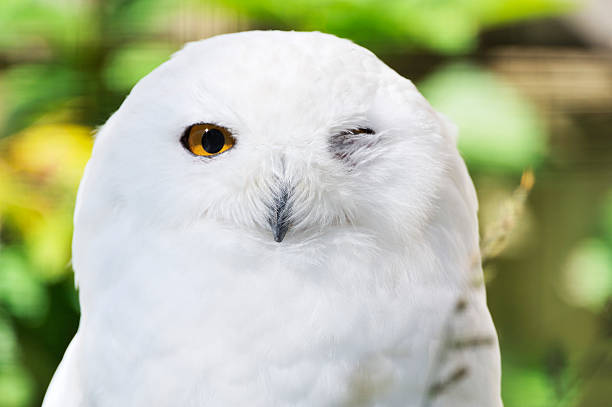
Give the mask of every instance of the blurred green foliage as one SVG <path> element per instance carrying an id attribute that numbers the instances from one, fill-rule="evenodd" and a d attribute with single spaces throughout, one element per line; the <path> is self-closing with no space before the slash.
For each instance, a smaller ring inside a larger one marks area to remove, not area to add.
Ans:
<path id="1" fill-rule="evenodd" d="M 561 13 L 571 7 L 573 3 L 565 0 L 450 0 L 440 1 L 418 0 L 297 0 L 291 2 L 291 7 L 286 7 L 286 3 L 281 0 L 222 0 L 223 3 L 249 15 L 254 19 L 288 29 L 311 30 L 320 30 L 349 38 L 356 42 L 379 51 L 402 50 L 416 46 L 443 53 L 464 52 L 474 48 L 479 31 L 484 28 L 517 20 L 545 15 Z"/>
<path id="2" fill-rule="evenodd" d="M 513 88 L 491 73 L 476 66 L 463 63 L 458 63 L 444 67 L 435 72 L 420 84 L 419 89 L 435 108 L 448 115 L 462 131 L 459 140 L 459 147 L 472 166 L 481 166 L 502 170 L 519 172 L 527 167 L 536 165 L 543 157 L 546 147 L 546 135 L 545 126 L 539 114 L 529 101 L 516 92 Z"/>
<path id="3" fill-rule="evenodd" d="M 24 131 L 0 140 L 0 214 L 2 238 L 0 249 L 0 406 L 20 406 L 29 405 L 38 398 L 41 391 L 40 383 L 34 385 L 32 376 L 23 364 L 25 357 L 21 352 L 45 352 L 44 343 L 28 348 L 25 341 L 15 339 L 32 329 L 45 335 L 48 328 L 55 330 L 53 315 L 49 315 L 53 294 L 50 287 L 66 280 L 70 271 L 69 267 L 72 214 L 77 185 L 92 145 L 91 133 L 88 128 L 71 124 L 33 124 Z M 60 299 L 67 303 L 72 302 L 73 294 L 64 293 Z M 67 326 L 61 329 L 69 332 L 75 329 Z M 71 312 L 77 313 L 76 306 Z"/>
<path id="4" fill-rule="evenodd" d="M 92 145 L 92 132 L 116 109 L 134 83 L 179 48 L 183 42 L 229 29 L 265 28 L 325 31 L 346 37 L 381 54 L 404 54 L 410 59 L 412 50 L 442 56 L 451 62 L 440 67 L 417 84 L 434 106 L 452 118 L 460 127 L 460 147 L 477 181 L 482 183 L 481 200 L 485 208 L 495 194 L 508 194 L 517 176 L 527 166 L 547 168 L 550 148 L 545 119 L 525 97 L 483 66 L 451 57 L 475 50 L 481 30 L 518 21 L 567 12 L 573 2 L 561 0 L 299 0 L 289 3 L 276 0 L 178 0 L 56 0 L 1 0 L 0 5 L 0 407 L 39 405 L 51 376 L 78 324 L 78 305 L 69 263 L 72 213 L 77 185 Z M 610 297 L 612 240 L 612 191 L 603 204 L 592 235 L 575 243 L 560 278 L 561 292 L 577 306 L 597 314 Z M 520 352 L 520 338 L 512 337 L 512 315 L 498 321 L 499 332 L 511 332 L 502 342 L 508 351 L 504 353 L 504 392 L 507 407 L 536 407 L 574 399 L 575 389 L 559 391 L 571 370 L 548 370 L 541 360 L 531 357 L 532 352 Z M 486 174 L 494 174 L 494 188 L 487 188 Z M 505 278 L 503 274 L 497 279 L 512 288 Z M 534 230 L 526 229 L 525 241 Z"/>

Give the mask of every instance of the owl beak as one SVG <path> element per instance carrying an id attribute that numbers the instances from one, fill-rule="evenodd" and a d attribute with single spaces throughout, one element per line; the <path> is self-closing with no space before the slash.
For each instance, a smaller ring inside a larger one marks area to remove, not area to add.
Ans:
<path id="1" fill-rule="evenodd" d="M 272 230 L 275 242 L 281 243 L 285 236 L 288 229 L 288 225 L 286 224 L 276 224 L 272 226 Z"/>
<path id="2" fill-rule="evenodd" d="M 281 186 L 279 193 L 275 195 L 273 203 L 269 208 L 270 210 L 268 218 L 268 222 L 274 237 L 274 240 L 279 243 L 282 242 L 290 226 L 291 205 L 289 204 L 290 192 L 290 188 L 285 186 Z"/>

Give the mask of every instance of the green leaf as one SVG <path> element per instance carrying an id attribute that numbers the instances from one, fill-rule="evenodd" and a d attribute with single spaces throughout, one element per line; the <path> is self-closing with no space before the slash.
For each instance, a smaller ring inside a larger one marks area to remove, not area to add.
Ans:
<path id="1" fill-rule="evenodd" d="M 90 5 L 86 2 L 53 1 L 35 0 L 1 0 L 0 5 L 0 50 L 8 50 L 12 53 L 19 53 L 30 48 L 39 48 L 51 45 L 64 49 L 88 42 L 93 36 L 95 32 L 91 17 Z M 19 43 L 19 47 L 14 46 Z"/>
<path id="2" fill-rule="evenodd" d="M 502 376 L 502 397 L 506 406 L 527 407 L 536 407 L 549 405 L 553 405 L 557 399 L 554 389 L 550 380 L 544 371 L 536 368 L 514 366 L 511 361 L 504 360 L 502 364 L 503 369 Z"/>
<path id="3" fill-rule="evenodd" d="M 459 126 L 459 148 L 469 165 L 519 172 L 527 167 L 537 165 L 546 153 L 546 134 L 543 122 L 535 108 L 513 88 L 491 73 L 473 65 L 457 63 L 445 67 L 429 76 L 419 85 L 419 89 L 435 108 L 450 117 Z"/>
<path id="4" fill-rule="evenodd" d="M 612 247 L 612 187 L 611 187 L 604 202 L 602 210 L 602 224 L 604 231 L 606 237 L 610 247 Z"/>
<path id="5" fill-rule="evenodd" d="M 37 275 L 46 280 L 53 281 L 60 279 L 70 272 L 69 263 L 70 257 L 70 245 L 72 234 L 72 213 L 66 208 L 62 208 L 48 214 L 39 222 L 35 230 L 31 233 L 27 235 L 26 245 L 27 253 Z"/>
<path id="6" fill-rule="evenodd" d="M 18 345 L 14 329 L 9 319 L 5 317 L 4 313 L 0 313 L 0 367 L 15 362 L 17 353 Z"/>
<path id="7" fill-rule="evenodd" d="M 11 109 L 7 112 L 8 118 L 8 125 L 4 130 L 5 134 L 12 134 L 25 127 L 42 114 L 55 110 L 72 97 L 79 95 L 80 91 L 81 75 L 71 69 L 58 65 L 49 64 L 47 65 L 18 65 L 4 72 L 2 80 L 6 88 L 6 99 L 10 100 Z"/>
<path id="8" fill-rule="evenodd" d="M 31 320 L 39 320 L 46 315 L 48 308 L 48 303 L 47 292 L 42 284 L 31 271 L 32 267 L 27 261 L 22 251 L 14 248 L 3 248 L 0 252 L 0 300 L 15 317 Z"/>
<path id="9" fill-rule="evenodd" d="M 0 367 L 0 406 L 5 407 L 25 407 L 31 405 L 33 392 L 33 381 L 27 372 L 20 365 L 8 365 Z"/>
<path id="10" fill-rule="evenodd" d="M 217 0 L 218 3 L 235 10 L 271 28 L 323 31 L 345 37 L 377 51 L 405 49 L 411 47 L 421 47 L 448 54 L 462 53 L 474 48 L 479 31 L 484 27 L 500 24 L 522 18 L 529 18 L 562 13 L 570 9 L 570 2 L 566 0 L 449 0 L 442 1 L 414 0 L 295 0 L 289 4 L 280 0 Z"/>
<path id="11" fill-rule="evenodd" d="M 581 242 L 570 252 L 563 271 L 562 278 L 564 299 L 574 305 L 585 307 L 598 313 L 612 296 L 612 253 L 610 249 L 603 241 L 592 238 Z"/>
<path id="12" fill-rule="evenodd" d="M 105 82 L 110 89 L 125 92 L 132 88 L 136 83 L 140 79 L 169 58 L 169 57 L 176 49 L 164 43 L 139 43 L 137 44 L 131 44 L 121 48 L 112 56 L 104 71 Z"/>

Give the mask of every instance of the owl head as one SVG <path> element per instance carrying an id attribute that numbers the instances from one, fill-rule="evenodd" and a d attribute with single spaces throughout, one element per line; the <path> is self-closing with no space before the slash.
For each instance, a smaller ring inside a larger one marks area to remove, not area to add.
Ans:
<path id="1" fill-rule="evenodd" d="M 153 228 L 160 231 L 183 229 L 208 222 L 223 229 L 240 231 L 242 238 L 287 247 L 341 229 L 359 230 L 383 241 L 407 241 L 422 233 L 427 224 L 440 219 L 438 214 L 448 187 L 463 191 L 468 173 L 455 174 L 458 157 L 453 129 L 441 115 L 434 111 L 410 81 L 400 76 L 367 50 L 347 40 L 316 32 L 261 31 L 223 35 L 189 44 L 136 84 L 122 105 L 99 131 L 79 196 L 76 214 L 77 233 L 81 222 L 93 233 L 110 219 L 125 216 L 139 228 Z"/>

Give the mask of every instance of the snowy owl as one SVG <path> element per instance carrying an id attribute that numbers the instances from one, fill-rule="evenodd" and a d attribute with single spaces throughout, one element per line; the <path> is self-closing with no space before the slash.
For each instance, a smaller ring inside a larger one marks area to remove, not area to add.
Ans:
<path id="1" fill-rule="evenodd" d="M 223 35 L 189 44 L 140 81 L 99 132 L 79 190 L 74 219 L 73 261 L 81 307 L 80 326 L 49 386 L 44 407 L 114 406 L 500 406 L 500 363 L 497 336 L 486 304 L 484 288 L 475 282 L 481 275 L 475 189 L 457 149 L 455 127 L 429 105 L 412 83 L 385 65 L 371 52 L 347 40 L 320 33 L 262 31 Z"/>

